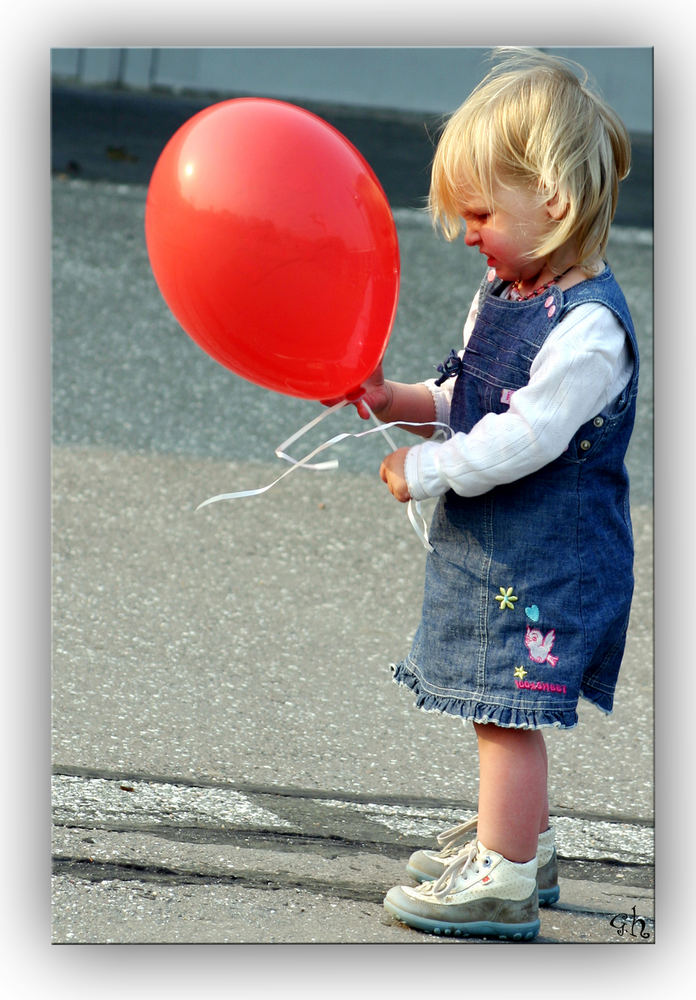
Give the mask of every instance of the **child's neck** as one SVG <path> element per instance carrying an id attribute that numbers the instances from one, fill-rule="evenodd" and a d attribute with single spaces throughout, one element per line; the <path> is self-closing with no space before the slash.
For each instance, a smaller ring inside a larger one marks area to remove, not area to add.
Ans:
<path id="1" fill-rule="evenodd" d="M 565 288 L 565 279 L 570 277 L 572 272 L 576 270 L 576 266 L 572 264 L 560 273 L 554 273 L 550 268 L 546 266 L 534 276 L 529 278 L 522 278 L 513 283 L 513 286 L 518 295 L 523 299 L 530 298 L 543 292 L 554 285 L 559 285 L 563 282 Z"/>
<path id="2" fill-rule="evenodd" d="M 581 266 L 576 263 L 571 263 L 559 272 L 553 270 L 546 262 L 536 276 L 514 282 L 514 286 L 521 298 L 530 297 L 535 294 L 539 294 L 548 287 L 556 285 L 563 290 L 570 288 L 603 270 L 604 263 L 599 256 L 595 255 L 592 259 L 586 262 Z"/>

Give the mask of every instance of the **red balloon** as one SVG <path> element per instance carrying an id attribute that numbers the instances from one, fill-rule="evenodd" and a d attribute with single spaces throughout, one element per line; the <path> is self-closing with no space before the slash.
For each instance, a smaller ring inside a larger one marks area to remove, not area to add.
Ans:
<path id="1" fill-rule="evenodd" d="M 194 115 L 173 135 L 157 161 L 148 190 L 145 217 L 146 241 L 153 273 L 165 301 L 185 331 L 216 361 L 256 384 L 290 395 L 317 400 L 341 397 L 358 388 L 380 363 L 387 345 L 398 301 L 399 255 L 395 225 L 384 191 L 364 158 L 342 134 L 312 113 L 284 102 L 245 97 L 216 104 Z"/>

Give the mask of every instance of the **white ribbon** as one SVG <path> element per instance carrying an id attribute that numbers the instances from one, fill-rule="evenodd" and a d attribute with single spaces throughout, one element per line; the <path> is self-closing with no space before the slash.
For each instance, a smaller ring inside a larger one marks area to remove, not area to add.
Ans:
<path id="1" fill-rule="evenodd" d="M 334 459 L 324 462 L 312 463 L 312 459 L 327 449 L 348 438 L 361 438 L 377 432 L 381 432 L 392 452 L 398 449 L 388 432 L 392 427 L 421 427 L 425 426 L 442 427 L 450 431 L 448 426 L 437 421 L 417 423 L 413 422 L 399 421 L 383 424 L 379 422 L 367 404 L 362 400 L 376 426 L 360 432 L 343 432 L 324 442 L 302 458 L 297 460 L 285 452 L 288 448 L 332 413 L 351 404 L 346 401 L 342 401 L 327 408 L 317 417 L 308 423 L 275 449 L 275 453 L 277 457 L 291 463 L 290 467 L 273 481 L 260 488 L 216 495 L 202 502 L 195 510 L 199 510 L 214 503 L 262 495 L 271 489 L 299 467 L 316 471 L 338 468 L 339 462 Z M 408 503 L 407 514 L 414 530 L 427 550 L 432 551 L 428 536 L 427 525 L 423 515 L 420 502 L 412 499 Z"/>

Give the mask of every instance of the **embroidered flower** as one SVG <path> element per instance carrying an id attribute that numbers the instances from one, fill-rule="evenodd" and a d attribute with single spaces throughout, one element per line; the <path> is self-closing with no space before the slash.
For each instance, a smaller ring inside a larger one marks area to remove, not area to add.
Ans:
<path id="1" fill-rule="evenodd" d="M 501 610 L 505 608 L 514 609 L 514 603 L 519 599 L 513 595 L 513 587 L 509 587 L 506 589 L 501 587 L 499 588 L 500 594 L 495 596 L 495 600 L 500 602 L 500 608 Z"/>
<path id="2" fill-rule="evenodd" d="M 516 678 L 523 679 L 527 674 L 527 672 L 522 665 L 514 669 L 514 675 Z"/>

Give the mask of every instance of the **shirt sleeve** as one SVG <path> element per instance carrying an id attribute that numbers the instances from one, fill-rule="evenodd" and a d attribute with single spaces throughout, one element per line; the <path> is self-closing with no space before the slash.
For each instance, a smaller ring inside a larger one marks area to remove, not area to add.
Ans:
<path id="1" fill-rule="evenodd" d="M 477 496 L 500 484 L 510 482 L 536 471 L 562 454 L 578 428 L 617 397 L 630 379 L 633 363 L 632 354 L 624 329 L 611 311 L 599 303 L 586 303 L 570 311 L 553 330 L 533 361 L 528 384 L 512 394 L 508 410 L 501 414 L 488 413 L 467 433 L 457 433 L 445 441 L 429 440 L 410 449 L 406 456 L 405 475 L 411 496 L 416 500 L 439 496 L 450 489 L 463 496 Z"/>

